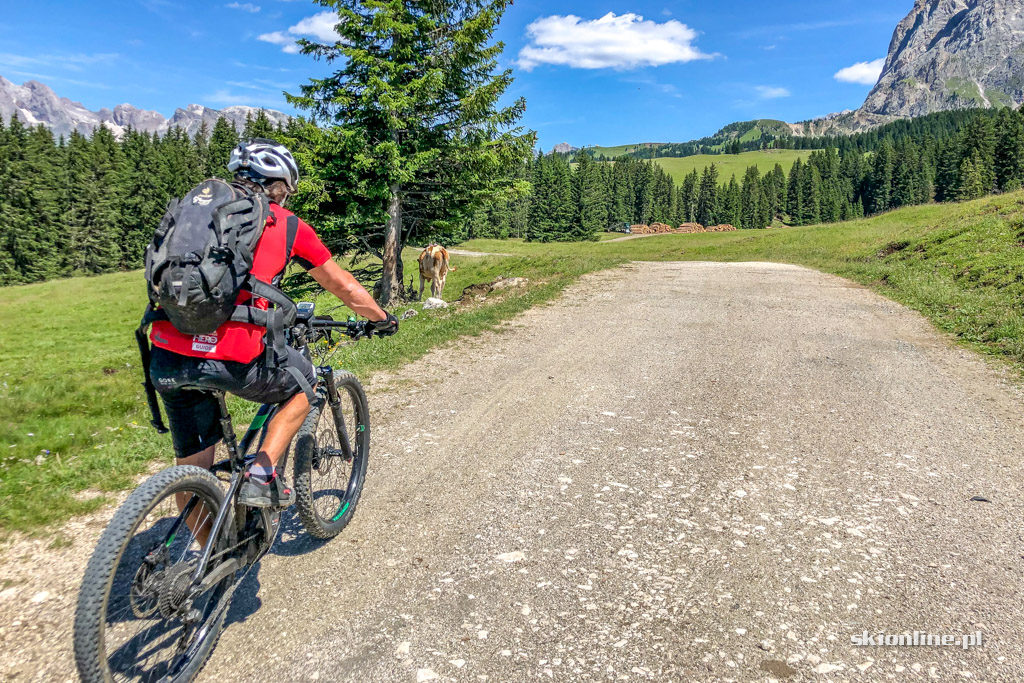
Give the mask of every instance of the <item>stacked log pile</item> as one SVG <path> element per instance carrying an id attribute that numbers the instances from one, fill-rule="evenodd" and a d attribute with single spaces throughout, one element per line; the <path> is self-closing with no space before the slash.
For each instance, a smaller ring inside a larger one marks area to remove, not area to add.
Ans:
<path id="1" fill-rule="evenodd" d="M 698 223 L 682 223 L 677 230 L 678 233 L 689 234 L 706 232 L 704 226 Z"/>

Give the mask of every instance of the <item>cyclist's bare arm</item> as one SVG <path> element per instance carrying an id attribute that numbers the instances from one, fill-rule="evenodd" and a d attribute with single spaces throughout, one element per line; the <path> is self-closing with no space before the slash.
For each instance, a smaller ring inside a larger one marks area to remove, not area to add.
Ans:
<path id="1" fill-rule="evenodd" d="M 368 291 L 348 272 L 343 269 L 333 260 L 328 260 L 324 264 L 309 271 L 310 275 L 325 289 L 338 298 L 349 308 L 358 315 L 365 317 L 375 322 L 383 321 L 387 318 L 386 314 L 377 304 Z"/>

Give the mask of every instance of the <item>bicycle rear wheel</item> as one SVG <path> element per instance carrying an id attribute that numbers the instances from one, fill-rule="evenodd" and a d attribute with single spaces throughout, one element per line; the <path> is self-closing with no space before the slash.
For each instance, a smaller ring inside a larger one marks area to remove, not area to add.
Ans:
<path id="1" fill-rule="evenodd" d="M 199 672 L 213 648 L 223 625 L 227 605 L 222 605 L 232 578 L 227 577 L 190 601 L 191 577 L 202 548 L 196 533 L 208 530 L 224 501 L 220 484 L 210 472 L 194 466 L 175 466 L 153 476 L 128 497 L 105 530 L 86 568 L 74 622 L 74 649 L 80 676 L 87 683 L 114 681 L 189 681 Z"/>
<path id="2" fill-rule="evenodd" d="M 370 446 L 369 412 L 366 395 L 357 378 L 349 372 L 335 372 L 335 379 L 341 403 L 339 414 L 344 425 L 343 431 L 335 421 L 335 414 L 324 393 L 312 408 L 296 438 L 294 468 L 297 513 L 309 534 L 322 539 L 332 538 L 342 531 L 352 518 L 364 484 Z M 350 457 L 342 446 L 342 440 L 348 441 Z"/>

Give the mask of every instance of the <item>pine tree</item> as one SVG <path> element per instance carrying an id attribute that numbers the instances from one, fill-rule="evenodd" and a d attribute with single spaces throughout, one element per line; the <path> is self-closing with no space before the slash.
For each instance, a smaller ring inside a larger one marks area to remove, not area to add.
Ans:
<path id="1" fill-rule="evenodd" d="M 578 212 L 574 201 L 571 172 L 567 163 L 560 155 L 539 156 L 534 166 L 533 185 L 534 189 L 530 210 L 530 221 L 527 236 L 528 241 L 550 242 L 555 241 L 568 241 L 574 238 L 573 226 L 577 221 Z"/>
<path id="2" fill-rule="evenodd" d="M 893 170 L 893 181 L 891 203 L 893 209 L 918 203 L 919 187 L 919 174 L 920 160 L 915 147 L 907 140 L 903 140 L 895 151 Z"/>
<path id="3" fill-rule="evenodd" d="M 719 190 L 718 181 L 719 173 L 714 163 L 706 167 L 701 178 L 695 211 L 696 222 L 708 227 L 717 224 L 717 218 L 716 214 L 719 202 L 718 196 Z"/>
<path id="4" fill-rule="evenodd" d="M 204 119 L 193 138 L 193 144 L 196 155 L 198 167 L 198 174 L 204 179 L 213 177 L 214 164 L 211 156 L 210 143 L 210 129 Z"/>
<path id="5" fill-rule="evenodd" d="M 971 200 L 979 198 L 985 195 L 987 190 L 984 162 L 980 153 L 976 152 L 969 157 L 964 159 L 961 165 L 959 176 L 960 182 L 957 192 L 957 200 Z"/>
<path id="6" fill-rule="evenodd" d="M 67 227 L 69 248 L 65 253 L 69 270 L 87 273 L 103 273 L 116 269 L 121 263 L 118 206 L 118 179 L 122 177 L 120 149 L 110 130 L 101 125 L 94 133 L 91 141 L 73 130 L 67 146 L 68 203 L 65 221 Z"/>
<path id="7" fill-rule="evenodd" d="M 336 28 L 342 39 L 326 46 L 302 41 L 302 52 L 342 65 L 334 73 L 302 86 L 302 97 L 289 97 L 290 103 L 311 112 L 316 121 L 337 124 L 324 137 L 319 149 L 324 163 L 317 169 L 330 193 L 348 194 L 360 211 L 354 220 L 383 262 L 376 293 L 384 306 L 404 297 L 401 253 L 407 231 L 423 225 L 457 225 L 496 195 L 514 193 L 518 186 L 507 186 L 508 170 L 528 155 L 535 137 L 516 127 L 526 106 L 522 98 L 503 108 L 497 103 L 512 82 L 511 69 L 495 73 L 503 45 L 491 43 L 496 26 L 510 1 L 425 3 L 414 0 L 319 0 L 340 14 Z M 354 153 L 349 168 L 337 169 L 336 151 L 347 148 Z"/>
<path id="8" fill-rule="evenodd" d="M 685 222 L 696 222 L 697 205 L 700 183 L 700 177 L 695 169 L 685 177 L 681 189 L 681 213 Z"/>
<path id="9" fill-rule="evenodd" d="M 8 128 L 0 116 L 0 285 L 12 284 L 18 282 L 20 278 L 14 262 L 12 243 L 16 224 L 12 224 L 8 218 L 9 195 L 14 182 L 11 160 L 13 147 Z M 11 125 L 15 126 L 16 118 L 12 116 Z"/>
<path id="10" fill-rule="evenodd" d="M 741 221 L 742 227 L 750 229 L 766 227 L 762 214 L 763 192 L 762 182 L 757 165 L 748 167 L 745 173 L 742 186 L 741 209 Z"/>
<path id="11" fill-rule="evenodd" d="M 996 184 L 995 158 L 996 146 L 995 124 L 992 117 L 985 115 L 978 115 L 964 128 L 964 142 L 963 147 L 966 153 L 977 158 L 975 162 L 976 169 L 981 179 L 985 193 L 995 190 Z"/>
<path id="12" fill-rule="evenodd" d="M 957 198 L 960 185 L 960 170 L 964 157 L 964 148 L 962 136 L 957 136 L 946 140 L 940 144 L 938 155 L 938 162 L 936 171 L 935 192 L 937 201 L 951 201 Z"/>
<path id="13" fill-rule="evenodd" d="M 743 228 L 742 207 L 742 191 L 734 173 L 722 193 L 721 210 L 719 220 L 732 225 L 737 228 Z"/>
<path id="14" fill-rule="evenodd" d="M 260 109 L 254 118 L 247 114 L 246 122 L 242 136 L 244 139 L 263 138 L 274 139 L 277 131 L 264 110 Z"/>
<path id="15" fill-rule="evenodd" d="M 787 188 L 787 180 L 784 170 L 780 164 L 776 163 L 771 173 L 771 185 L 774 190 L 772 198 L 772 216 L 771 221 L 777 218 L 781 219 L 786 210 Z"/>
<path id="16" fill-rule="evenodd" d="M 125 160 L 121 199 L 119 208 L 120 220 L 119 241 L 121 245 L 121 269 L 129 269 L 141 267 L 145 249 L 161 219 L 169 198 L 169 192 L 164 185 L 160 159 L 152 138 L 149 134 L 128 129 L 122 142 L 122 149 Z"/>
<path id="17" fill-rule="evenodd" d="M 1015 112 L 1009 108 L 1004 108 L 1000 111 L 997 121 L 997 141 L 995 153 L 995 166 L 997 185 L 1001 191 L 1006 192 L 1018 189 L 1024 184 L 1024 112 Z"/>
<path id="18" fill-rule="evenodd" d="M 802 204 L 799 222 L 803 225 L 812 225 L 821 222 L 821 197 L 822 181 L 820 173 L 816 165 L 808 164 L 804 169 L 800 176 Z"/>
<path id="19" fill-rule="evenodd" d="M 203 168 L 195 145 L 182 128 L 176 127 L 166 133 L 164 137 L 160 139 L 156 147 L 158 153 L 162 160 L 161 179 L 171 197 L 182 197 L 204 178 Z"/>
<path id="20" fill-rule="evenodd" d="M 886 140 L 875 153 L 870 179 L 870 213 L 879 213 L 892 209 L 893 184 L 894 152 L 892 145 Z"/>
<path id="21" fill-rule="evenodd" d="M 608 224 L 605 203 L 606 190 L 603 186 L 600 166 L 593 160 L 590 154 L 584 152 L 576 156 L 577 166 L 574 177 L 575 197 L 577 205 L 577 239 L 584 240 L 596 239 L 597 232 L 604 230 Z"/>
<path id="22" fill-rule="evenodd" d="M 204 173 L 210 177 L 217 177 L 225 179 L 230 179 L 232 175 L 227 169 L 227 164 L 230 158 L 231 151 L 236 147 L 239 141 L 238 133 L 233 124 L 225 118 L 219 118 L 215 124 L 210 138 L 208 164 Z"/>
<path id="23" fill-rule="evenodd" d="M 804 164 L 801 159 L 797 158 L 792 167 L 788 180 L 788 190 L 786 207 L 791 223 L 795 225 L 803 225 L 803 216 L 805 214 L 804 189 L 803 177 L 805 170 Z"/>
<path id="24" fill-rule="evenodd" d="M 12 171 L 18 180 L 12 188 L 3 220 L 16 226 L 9 243 L 15 266 L 19 272 L 21 281 L 39 281 L 62 274 L 60 253 L 63 249 L 60 152 L 57 148 L 52 133 L 42 125 L 38 125 L 24 135 L 24 152 L 20 160 L 15 162 Z"/>

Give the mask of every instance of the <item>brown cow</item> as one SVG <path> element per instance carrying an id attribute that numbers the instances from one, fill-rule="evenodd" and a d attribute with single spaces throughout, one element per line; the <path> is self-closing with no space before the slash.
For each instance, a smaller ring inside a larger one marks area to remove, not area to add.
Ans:
<path id="1" fill-rule="evenodd" d="M 419 297 L 421 301 L 426 280 L 431 281 L 431 296 L 441 298 L 448 272 L 457 270 L 449 265 L 449 255 L 446 249 L 439 245 L 432 243 L 425 248 L 418 258 L 420 276 Z"/>

